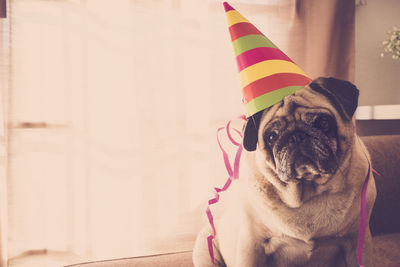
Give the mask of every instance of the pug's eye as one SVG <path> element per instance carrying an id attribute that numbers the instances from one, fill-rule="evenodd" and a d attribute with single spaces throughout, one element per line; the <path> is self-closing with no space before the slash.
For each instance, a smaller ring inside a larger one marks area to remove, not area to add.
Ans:
<path id="1" fill-rule="evenodd" d="M 328 116 L 320 116 L 322 117 L 318 117 L 314 122 L 314 127 L 324 132 L 329 132 L 331 130 L 332 126 L 332 119 Z"/>
<path id="2" fill-rule="evenodd" d="M 273 144 L 276 140 L 278 136 L 276 132 L 272 132 L 267 135 L 265 140 L 270 144 Z"/>

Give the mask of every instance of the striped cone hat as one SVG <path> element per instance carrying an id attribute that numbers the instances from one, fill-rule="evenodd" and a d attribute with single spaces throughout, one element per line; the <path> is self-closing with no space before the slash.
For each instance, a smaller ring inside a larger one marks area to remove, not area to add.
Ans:
<path id="1" fill-rule="evenodd" d="M 249 117 L 260 111 L 265 109 L 281 101 L 284 97 L 292 94 L 306 85 L 310 83 L 312 79 L 250 22 L 226 2 L 223 2 L 227 17 L 229 30 L 238 66 L 242 89 L 243 99 L 246 106 L 247 116 Z"/>

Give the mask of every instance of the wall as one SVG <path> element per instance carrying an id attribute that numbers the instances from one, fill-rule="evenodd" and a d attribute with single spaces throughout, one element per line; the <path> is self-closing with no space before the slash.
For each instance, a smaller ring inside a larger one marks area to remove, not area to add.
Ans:
<path id="1" fill-rule="evenodd" d="M 380 55 L 383 51 L 382 41 L 388 37 L 387 32 L 394 26 L 400 27 L 400 0 L 367 0 L 365 5 L 358 6 L 356 10 L 356 37 L 355 80 L 356 84 L 361 91 L 359 105 L 383 105 L 400 104 L 400 60 L 394 60 L 388 55 L 383 58 Z"/>

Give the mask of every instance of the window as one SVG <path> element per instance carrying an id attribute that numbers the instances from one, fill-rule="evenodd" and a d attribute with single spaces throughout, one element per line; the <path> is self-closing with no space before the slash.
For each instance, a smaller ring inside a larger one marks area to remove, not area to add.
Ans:
<path id="1" fill-rule="evenodd" d="M 200 228 L 206 221 L 203 215 L 206 201 L 211 195 L 213 186 L 222 185 L 227 177 L 215 138 L 216 129 L 243 112 L 240 86 L 222 5 L 219 1 L 139 0 L 102 1 L 98 0 L 77 1 L 15 0 L 10 2 L 10 70 L 8 130 L 8 257 L 16 267 L 26 255 L 45 253 L 68 264 L 74 261 L 127 257 L 192 249 L 194 239 Z M 274 41 L 284 50 L 286 42 L 287 16 L 265 16 L 269 5 L 254 13 L 253 22 L 274 37 Z M 256 10 L 253 6 L 243 4 L 243 14 L 248 10 Z"/>

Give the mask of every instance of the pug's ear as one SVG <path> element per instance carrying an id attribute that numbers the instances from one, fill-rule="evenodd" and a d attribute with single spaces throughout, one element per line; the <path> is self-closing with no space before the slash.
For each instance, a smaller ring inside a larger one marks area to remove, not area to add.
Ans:
<path id="1" fill-rule="evenodd" d="M 341 80 L 334 78 L 327 78 L 321 77 L 314 80 L 309 86 L 315 91 L 320 93 L 329 99 L 332 104 L 338 111 L 342 118 L 346 121 L 350 121 L 358 105 L 358 101 L 359 91 L 356 86 L 351 83 L 347 81 Z"/>
<path id="2" fill-rule="evenodd" d="M 248 151 L 252 151 L 256 150 L 258 141 L 258 131 L 261 119 L 263 112 L 261 111 L 249 117 L 248 120 L 244 126 L 243 143 L 244 148 Z"/>

